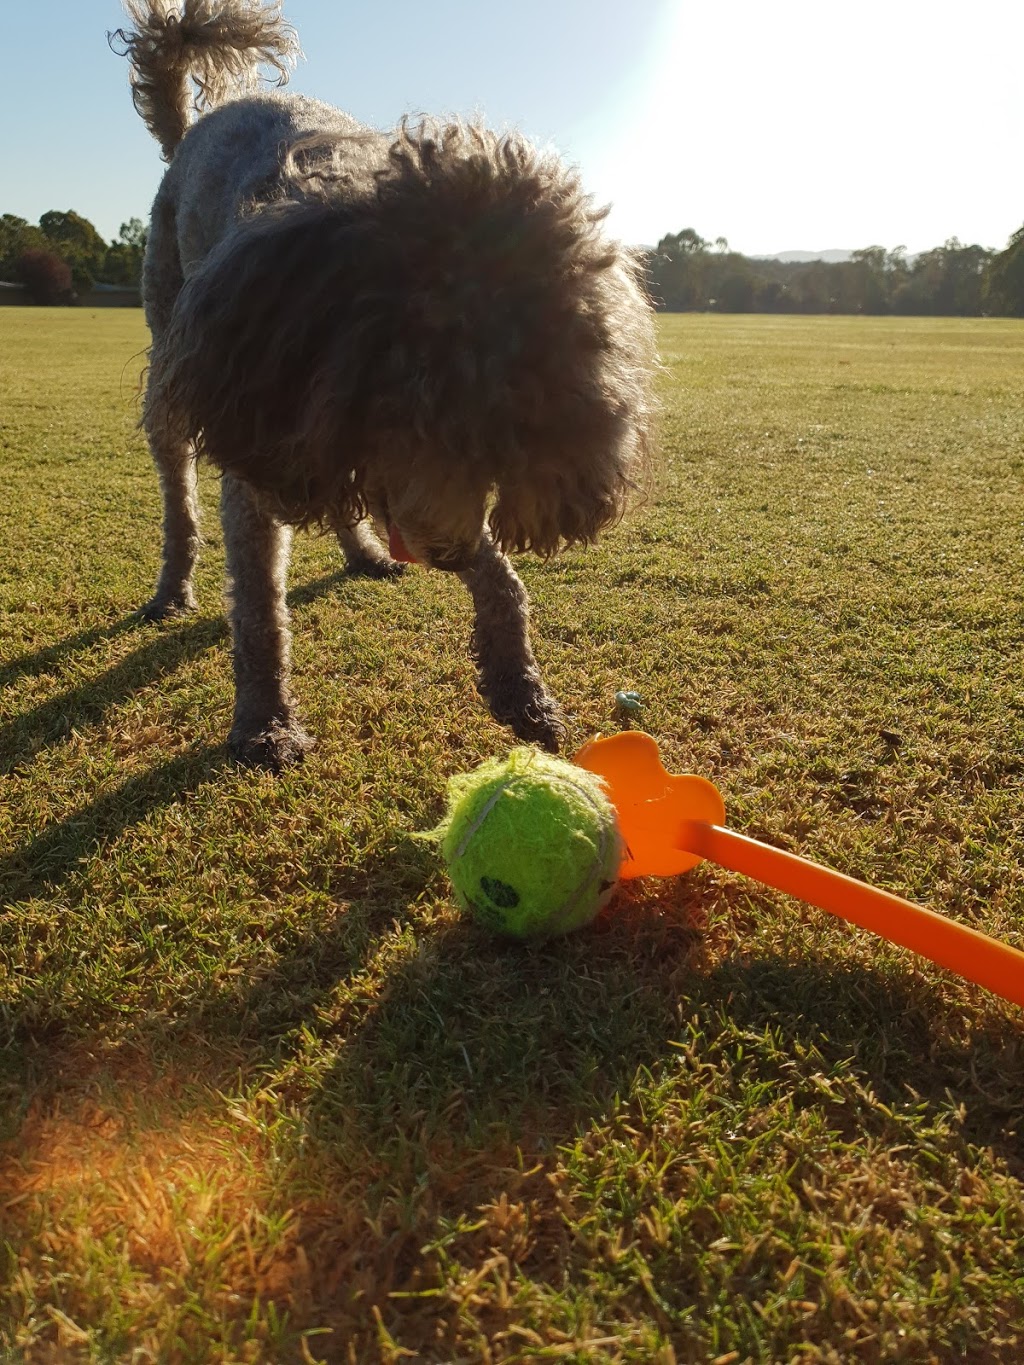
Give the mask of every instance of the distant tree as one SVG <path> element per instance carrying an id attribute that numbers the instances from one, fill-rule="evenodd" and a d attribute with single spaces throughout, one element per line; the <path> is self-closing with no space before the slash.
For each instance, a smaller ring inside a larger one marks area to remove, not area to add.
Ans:
<path id="1" fill-rule="evenodd" d="M 988 311 L 1009 316 L 1024 316 L 1024 224 L 1012 236 L 1006 249 L 992 258 L 988 264 L 983 283 L 983 303 Z"/>
<path id="2" fill-rule="evenodd" d="M 68 264 L 52 251 L 40 250 L 28 250 L 21 255 L 17 262 L 17 276 L 25 286 L 33 302 L 39 305 L 49 306 L 72 303 L 75 299 L 72 284 L 72 272 Z"/>
<path id="3" fill-rule="evenodd" d="M 140 279 L 141 257 L 137 252 L 121 243 L 112 243 L 107 249 L 99 279 L 102 283 L 127 287 L 138 286 Z"/>
<path id="4" fill-rule="evenodd" d="M 906 258 L 906 245 L 900 244 L 887 252 L 885 262 L 886 271 L 895 278 L 899 278 L 907 272 L 909 268 Z"/>
<path id="5" fill-rule="evenodd" d="M 0 278 L 11 281 L 17 277 L 17 262 L 28 251 L 48 251 L 49 244 L 40 229 L 29 224 L 25 219 L 9 214 L 0 215 Z"/>
<path id="6" fill-rule="evenodd" d="M 52 210 L 41 215 L 39 226 L 51 247 L 71 267 L 75 288 L 81 291 L 87 290 L 101 276 L 107 252 L 107 244 L 92 223 L 72 210 L 62 211 Z"/>
<path id="7" fill-rule="evenodd" d="M 118 241 L 144 251 L 147 239 L 147 230 L 142 220 L 136 216 L 120 225 Z"/>
<path id="8" fill-rule="evenodd" d="M 645 262 L 649 286 L 657 307 L 666 311 L 688 311 L 711 308 L 725 312 L 764 311 L 768 312 L 948 315 L 975 316 L 984 310 L 1024 314 L 1024 226 L 1014 236 L 1006 250 L 997 257 L 978 244 L 967 245 L 954 238 L 909 262 L 904 245 L 890 250 L 878 245 L 862 247 L 844 261 L 781 261 L 773 258 L 751 259 L 729 249 L 727 238 L 719 236 L 711 243 L 691 227 L 662 237 Z"/>
<path id="9" fill-rule="evenodd" d="M 793 275 L 794 295 L 797 305 L 796 311 L 818 314 L 833 312 L 836 306 L 835 268 L 820 260 L 797 264 Z"/>
<path id="10" fill-rule="evenodd" d="M 982 299 L 986 269 L 994 253 L 977 244 L 961 245 L 954 239 L 947 246 L 947 266 L 953 277 L 952 293 L 954 315 L 975 316 L 982 312 Z"/>
<path id="11" fill-rule="evenodd" d="M 753 310 L 757 291 L 757 280 L 742 257 L 738 257 L 740 264 L 727 269 L 713 285 L 716 307 L 719 311 L 745 313 Z"/>
<path id="12" fill-rule="evenodd" d="M 981 312 L 983 287 L 986 268 L 993 254 L 978 245 L 964 246 L 957 238 L 951 238 L 942 246 L 923 253 L 916 259 L 899 299 L 899 311 L 906 313 L 951 316 L 977 315 Z"/>
<path id="13" fill-rule="evenodd" d="M 656 302 L 667 311 L 688 311 L 707 306 L 708 294 L 706 283 L 707 242 L 691 227 L 677 233 L 666 235 L 658 243 L 649 266 L 649 277 Z"/>
<path id="14" fill-rule="evenodd" d="M 873 245 L 853 252 L 847 270 L 840 273 L 847 281 L 848 297 L 843 299 L 844 311 L 872 314 L 883 314 L 888 312 L 890 307 L 890 293 L 887 275 L 887 254 L 884 247 Z"/>
<path id="15" fill-rule="evenodd" d="M 142 221 L 137 218 L 133 218 L 121 225 L 118 240 L 107 247 L 100 279 L 106 283 L 124 286 L 139 287 L 147 234 Z"/>
<path id="16" fill-rule="evenodd" d="M 665 236 L 659 244 L 659 249 L 673 255 L 684 254 L 697 254 L 707 250 L 708 242 L 704 239 L 692 228 L 688 227 L 674 235 Z"/>
<path id="17" fill-rule="evenodd" d="M 753 311 L 766 312 L 771 313 L 793 311 L 793 304 L 789 286 L 781 280 L 771 279 L 760 279 L 758 283 Z"/>

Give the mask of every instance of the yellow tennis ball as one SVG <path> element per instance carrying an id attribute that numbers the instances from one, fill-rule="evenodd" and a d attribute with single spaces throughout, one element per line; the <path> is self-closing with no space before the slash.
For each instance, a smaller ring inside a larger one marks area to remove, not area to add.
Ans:
<path id="1" fill-rule="evenodd" d="M 471 773 L 456 775 L 449 783 L 449 810 L 438 832 L 452 884 L 462 907 L 493 931 L 521 939 L 563 934 L 590 922 L 607 902 L 616 887 L 623 848 L 614 809 L 599 777 L 573 764 L 526 746 L 513 750 L 506 761 L 490 760 Z"/>

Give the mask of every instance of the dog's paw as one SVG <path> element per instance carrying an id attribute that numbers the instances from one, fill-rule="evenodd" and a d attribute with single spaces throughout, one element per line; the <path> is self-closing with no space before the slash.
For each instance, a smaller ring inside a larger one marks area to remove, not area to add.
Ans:
<path id="1" fill-rule="evenodd" d="M 375 557 L 362 556 L 358 557 L 349 557 L 346 562 L 345 573 L 351 577 L 362 577 L 381 581 L 397 579 L 404 574 L 407 566 L 386 556 Z"/>
<path id="2" fill-rule="evenodd" d="M 487 697 L 491 712 L 496 720 L 509 726 L 520 740 L 538 745 L 550 753 L 557 754 L 568 735 L 568 727 L 558 703 L 545 688 L 539 678 L 524 677 L 506 680 Z"/>
<path id="3" fill-rule="evenodd" d="M 304 761 L 306 754 L 317 742 L 294 721 L 287 723 L 276 721 L 255 730 L 235 725 L 229 737 L 229 751 L 242 766 L 256 767 L 277 774 Z"/>
<path id="4" fill-rule="evenodd" d="M 171 595 L 157 594 L 139 609 L 137 615 L 140 620 L 150 623 L 192 615 L 197 609 L 197 604 L 191 588 L 182 593 Z"/>

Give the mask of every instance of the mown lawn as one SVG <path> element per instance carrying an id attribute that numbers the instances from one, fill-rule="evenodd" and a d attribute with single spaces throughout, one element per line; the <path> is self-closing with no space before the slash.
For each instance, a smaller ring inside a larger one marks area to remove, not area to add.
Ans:
<path id="1" fill-rule="evenodd" d="M 477 701 L 468 653 L 469 605 L 458 582 L 417 570 L 395 585 L 346 579 L 328 539 L 300 538 L 292 568 L 296 687 L 319 745 L 303 768 L 279 780 L 234 768 L 223 751 L 232 697 L 212 478 L 199 616 L 154 628 L 133 620 L 157 573 L 159 497 L 135 420 L 146 336 L 139 313 L 3 309 L 0 326 L 0 1359 L 15 1361 L 736 1361 L 1006 1361 L 1024 1360 L 1024 1031 L 1019 1010 L 841 922 L 712 867 L 629 891 L 587 932 L 551 945 L 510 949 L 459 920 L 433 849 L 409 836 L 437 823 L 447 778 L 511 744 Z M 695 316 L 663 319 L 664 465 L 652 497 L 596 551 L 520 566 L 535 603 L 535 648 L 579 741 L 615 729 L 614 691 L 637 689 L 670 768 L 708 774 L 724 790 L 732 826 L 821 860 L 1024 946 L 1024 323 Z"/>

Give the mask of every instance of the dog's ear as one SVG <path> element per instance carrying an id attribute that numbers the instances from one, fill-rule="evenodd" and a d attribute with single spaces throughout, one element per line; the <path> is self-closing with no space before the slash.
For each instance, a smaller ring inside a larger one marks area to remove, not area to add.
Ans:
<path id="1" fill-rule="evenodd" d="M 547 558 L 566 546 L 587 546 L 623 516 L 629 496 L 642 488 L 649 467 L 648 454 L 649 425 L 644 421 L 638 424 L 631 413 L 607 413 L 605 418 L 563 435 L 563 440 L 547 441 L 536 439 L 530 452 L 528 477 L 505 479 L 498 484 L 489 523 L 494 540 L 506 553 L 531 551 Z"/>
<path id="2" fill-rule="evenodd" d="M 644 291 L 639 260 L 604 232 L 605 211 L 595 207 L 573 170 L 514 135 L 499 137 L 483 129 L 425 124 L 415 131 L 403 129 L 377 186 L 380 235 L 407 284 L 407 336 L 413 342 L 410 359 L 421 368 L 406 387 L 419 406 L 409 415 L 442 438 L 439 451 L 450 461 L 482 463 L 497 494 L 490 525 L 502 548 L 552 554 L 564 544 L 587 544 L 622 514 L 628 494 L 647 481 L 655 405 L 652 391 L 655 357 L 652 309 Z"/>
<path id="3" fill-rule="evenodd" d="M 278 210 L 266 210 L 231 231 L 186 283 L 176 302 L 170 326 L 154 348 L 152 363 L 161 398 L 199 450 L 223 471 L 240 476 L 277 501 L 287 518 L 299 522 L 317 521 L 329 509 L 361 515 L 359 444 L 353 428 L 365 375 L 359 362 L 335 368 L 329 364 L 332 342 L 351 324 L 352 266 L 346 248 L 347 215 L 322 206 L 293 204 Z M 362 364 L 373 365 L 373 352 L 366 351 Z"/>

